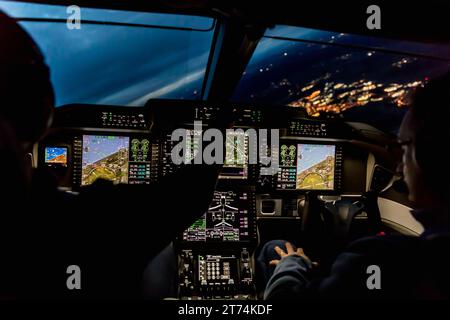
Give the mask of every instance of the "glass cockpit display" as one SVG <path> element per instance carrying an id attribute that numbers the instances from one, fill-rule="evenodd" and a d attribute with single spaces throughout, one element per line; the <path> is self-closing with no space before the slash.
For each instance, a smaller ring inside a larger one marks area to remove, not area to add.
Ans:
<path id="1" fill-rule="evenodd" d="M 82 145 L 82 175 L 81 184 L 82 186 L 92 184 L 96 179 L 100 178 L 111 181 L 114 183 L 128 183 L 129 151 L 129 137 L 117 136 L 83 135 Z"/>
<path id="2" fill-rule="evenodd" d="M 225 156 L 223 160 L 223 166 L 219 175 L 219 179 L 229 180 L 227 179 L 244 180 L 248 178 L 249 138 L 244 131 L 235 131 L 233 132 L 227 132 L 224 143 L 225 147 Z M 202 146 L 202 130 L 187 129 L 186 134 L 183 158 L 185 163 L 195 163 L 195 158 L 201 150 Z M 171 161 L 170 159 L 172 150 L 165 150 L 167 161 Z M 169 145 L 173 148 L 173 143 Z"/>
<path id="3" fill-rule="evenodd" d="M 297 151 L 297 171 L 296 188 L 303 190 L 334 190 L 334 177 L 335 157 L 336 147 L 333 145 L 321 145 L 299 144 Z"/>
<path id="4" fill-rule="evenodd" d="M 58 165 L 66 167 L 67 165 L 67 159 L 68 149 L 65 147 L 46 147 L 45 150 L 45 158 L 44 162 L 48 165 Z"/>
<path id="5" fill-rule="evenodd" d="M 83 186 L 91 184 L 99 178 L 111 181 L 116 184 L 118 183 L 139 184 L 146 184 L 150 183 L 151 173 L 151 164 L 150 153 L 151 145 L 148 139 L 141 139 L 137 137 L 97 135 L 83 135 L 82 141 L 81 176 L 81 185 Z"/>
<path id="6" fill-rule="evenodd" d="M 334 190 L 336 145 L 316 144 L 283 143 L 280 147 L 280 170 L 278 174 L 277 185 L 277 189 L 298 190 Z"/>
<path id="7" fill-rule="evenodd" d="M 215 191 L 212 201 L 206 214 L 187 229 L 183 234 L 183 241 L 192 242 L 232 242 L 251 241 L 252 223 L 250 215 L 250 201 L 248 192 L 224 191 Z"/>

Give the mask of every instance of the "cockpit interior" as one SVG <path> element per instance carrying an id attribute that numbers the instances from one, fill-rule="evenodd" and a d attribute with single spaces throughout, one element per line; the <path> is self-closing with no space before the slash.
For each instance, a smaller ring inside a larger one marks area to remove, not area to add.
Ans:
<path id="1" fill-rule="evenodd" d="M 167 297 L 148 295 L 157 299 L 203 300 L 208 299 L 261 300 L 264 294 L 257 258 L 263 245 L 271 240 L 282 239 L 304 247 L 312 261 L 320 261 L 318 273 L 326 274 L 339 253 L 352 241 L 369 236 L 403 235 L 419 236 L 425 229 L 411 214 L 412 206 L 397 169 L 400 155 L 395 147 L 398 131 L 413 91 L 450 70 L 450 36 L 445 31 L 445 19 L 433 19 L 418 10 L 387 2 L 381 30 L 367 30 L 365 7 L 343 8 L 336 4 L 324 5 L 305 3 L 295 10 L 291 0 L 263 3 L 236 1 L 79 1 L 75 8 L 67 1 L 0 1 L 0 9 L 15 19 L 31 36 L 39 46 L 51 71 L 56 106 L 48 133 L 34 146 L 30 154 L 33 166 L 46 171 L 57 181 L 58 190 L 74 197 L 101 178 L 115 185 L 153 185 L 175 172 L 179 165 L 173 162 L 174 130 L 184 129 L 188 139 L 183 157 L 190 162 L 212 142 L 205 134 L 228 111 L 233 123 L 223 142 L 224 161 L 207 211 L 203 212 L 172 240 L 174 279 L 173 290 Z M 402 11 L 426 20 L 426 28 L 393 26 L 392 22 Z M 165 212 L 148 212 L 152 215 L 171 215 L 175 221 L 184 212 L 171 212 L 171 203 L 178 201 L 178 193 L 168 194 Z M 271 163 L 250 160 L 251 156 L 263 154 L 276 163 L 277 170 L 267 173 Z M 424 8 L 443 18 L 436 8 L 430 5 Z M 149 233 L 154 228 L 171 228 L 167 226 L 149 226 Z M 193 189 L 203 181 L 191 181 Z M 134 211 L 131 201 L 127 215 Z M 362 18 L 347 19 L 354 14 Z"/>

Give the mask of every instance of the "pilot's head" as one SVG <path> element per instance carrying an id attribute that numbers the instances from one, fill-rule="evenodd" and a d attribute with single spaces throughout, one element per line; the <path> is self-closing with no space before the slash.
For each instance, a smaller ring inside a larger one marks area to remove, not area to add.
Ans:
<path id="1" fill-rule="evenodd" d="M 11 18 L 0 11 L 0 116 L 3 120 L 8 121 L 23 144 L 28 147 L 41 138 L 47 129 L 50 122 L 54 104 L 54 95 L 49 76 L 49 72 L 42 55 L 36 44 L 24 29 Z"/>
<path id="2" fill-rule="evenodd" d="M 450 141 L 450 72 L 444 76 L 431 81 L 416 91 L 412 104 L 403 121 L 399 133 L 399 140 L 402 145 L 403 155 L 401 165 L 405 181 L 408 187 L 410 200 L 414 202 L 417 207 L 428 208 L 450 205 L 450 171 L 448 157 Z"/>

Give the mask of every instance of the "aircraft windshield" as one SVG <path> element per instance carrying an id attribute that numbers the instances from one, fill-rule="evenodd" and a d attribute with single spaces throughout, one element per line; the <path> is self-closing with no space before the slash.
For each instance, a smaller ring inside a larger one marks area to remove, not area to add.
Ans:
<path id="1" fill-rule="evenodd" d="M 348 120 L 365 122 L 386 131 L 394 132 L 398 127 L 406 108 L 412 88 L 423 85 L 427 80 L 450 70 L 450 46 L 412 43 L 327 32 L 295 27 L 279 26 L 271 30 L 268 30 L 258 45 L 233 96 L 233 101 L 286 105 L 305 108 L 311 116 L 317 116 L 325 112 L 340 113 Z"/>
<path id="2" fill-rule="evenodd" d="M 213 36 L 215 22 L 213 18 L 179 15 L 131 12 L 112 10 L 81 8 L 81 29 L 69 29 L 65 20 L 69 17 L 66 6 L 46 5 L 0 1 L 0 9 L 12 16 L 21 20 L 20 24 L 26 29 L 39 45 L 51 70 L 51 77 L 55 90 L 57 106 L 72 103 L 84 103 L 141 106 L 150 98 L 200 99 Z M 94 22 L 106 22 L 115 24 L 98 24 Z"/>

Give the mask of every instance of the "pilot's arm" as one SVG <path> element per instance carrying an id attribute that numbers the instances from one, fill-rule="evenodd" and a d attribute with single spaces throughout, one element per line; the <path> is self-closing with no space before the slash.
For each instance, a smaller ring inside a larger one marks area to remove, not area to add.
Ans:
<path id="1" fill-rule="evenodd" d="M 84 289 L 78 292 L 62 291 L 67 294 L 80 294 L 90 298 L 120 298 L 141 297 L 142 274 L 147 264 L 178 235 L 205 213 L 211 201 L 219 171 L 219 166 L 195 165 L 185 165 L 176 172 L 151 185 L 114 185 L 106 181 L 99 181 L 81 191 L 78 197 L 73 198 L 68 207 L 69 215 L 62 211 L 61 214 L 70 218 L 65 220 L 64 227 L 54 231 L 62 233 L 57 242 L 64 244 L 64 251 L 59 251 L 56 258 L 66 263 L 64 268 L 71 264 L 79 265 L 83 273 Z M 58 290 L 49 289 L 51 293 Z M 59 281 L 55 286 L 60 285 Z"/>
<path id="2" fill-rule="evenodd" d="M 111 242 L 119 242 L 121 246 L 132 245 L 134 251 L 138 248 L 145 250 L 146 259 L 151 258 L 171 242 L 174 238 L 185 230 L 206 212 L 211 201 L 220 169 L 219 165 L 184 165 L 176 172 L 163 178 L 159 181 L 150 185 L 121 185 L 113 186 L 110 182 L 103 181 L 85 189 L 80 194 L 79 205 L 83 206 L 90 212 L 91 218 L 87 217 L 87 223 L 97 223 L 97 232 L 88 225 L 86 227 L 102 236 L 110 237 Z"/>
<path id="3" fill-rule="evenodd" d="M 264 294 L 264 299 L 268 300 L 271 299 L 288 299 L 297 298 L 303 294 L 309 284 L 309 272 L 311 268 L 311 264 L 302 257 L 295 255 L 291 255 L 281 259 L 267 285 Z"/>
<path id="4" fill-rule="evenodd" d="M 272 276 L 267 284 L 264 296 L 265 299 L 285 300 L 300 299 L 331 298 L 336 299 L 360 299 L 399 298 L 395 293 L 403 290 L 416 275 L 413 270 L 420 269 L 419 259 L 414 261 L 415 254 L 411 250 L 411 243 L 417 240 L 412 238 L 380 237 L 370 237 L 353 242 L 344 252 L 339 255 L 333 264 L 327 276 L 314 279 L 311 272 L 313 265 L 306 256 L 296 254 L 286 255 L 279 260 Z M 373 270 L 370 266 L 378 266 L 381 273 L 378 285 L 374 277 L 372 281 Z"/>
<path id="5" fill-rule="evenodd" d="M 328 276 L 320 279 L 313 279 L 311 273 L 313 266 L 309 259 L 298 255 L 290 255 L 282 258 L 277 265 L 274 272 L 267 284 L 263 299 L 272 300 L 315 299 L 320 297 L 339 298 L 346 298 L 355 288 L 355 279 L 359 279 L 364 286 L 367 277 L 363 277 L 358 270 L 361 265 L 363 256 L 350 252 L 343 252 L 335 261 Z"/>

